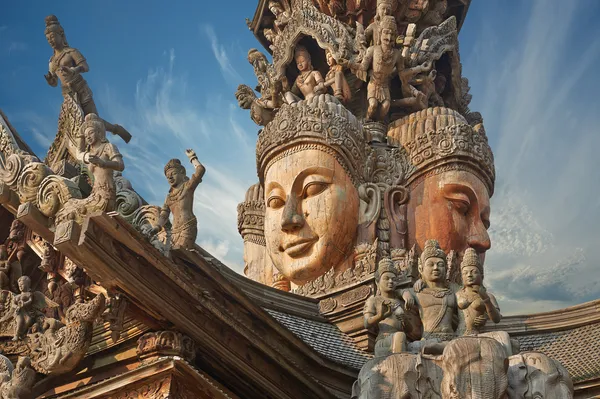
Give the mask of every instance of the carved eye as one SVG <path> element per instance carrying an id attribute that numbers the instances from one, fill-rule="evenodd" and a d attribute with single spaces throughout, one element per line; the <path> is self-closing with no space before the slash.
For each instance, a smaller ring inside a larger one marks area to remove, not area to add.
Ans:
<path id="1" fill-rule="evenodd" d="M 324 191 L 327 187 L 328 185 L 327 183 L 319 182 L 312 182 L 307 184 L 304 188 L 303 193 L 303 198 L 307 198 L 315 196 L 319 194 Z"/>
<path id="2" fill-rule="evenodd" d="M 267 206 L 270 208 L 274 209 L 278 209 L 284 206 L 285 205 L 285 201 L 282 198 L 273 196 L 275 197 L 270 197 L 267 201 Z"/>
<path id="3" fill-rule="evenodd" d="M 470 209 L 470 203 L 467 201 L 456 199 L 452 199 L 450 200 L 452 204 L 455 208 L 456 208 L 458 212 L 465 216 L 467 215 Z"/>

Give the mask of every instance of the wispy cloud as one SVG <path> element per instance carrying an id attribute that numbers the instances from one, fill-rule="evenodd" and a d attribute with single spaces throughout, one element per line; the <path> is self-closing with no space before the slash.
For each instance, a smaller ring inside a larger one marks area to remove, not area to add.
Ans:
<path id="1" fill-rule="evenodd" d="M 220 44 L 213 27 L 205 24 L 200 27 L 203 34 L 207 36 L 211 44 L 211 48 L 214 56 L 219 64 L 221 72 L 226 80 L 237 85 L 242 79 L 241 75 L 235 70 L 225 49 L 222 44 Z"/>
<path id="2" fill-rule="evenodd" d="M 194 211 L 198 219 L 198 243 L 234 270 L 241 272 L 243 267 L 242 254 L 242 241 L 237 232 L 237 204 L 243 200 L 246 189 L 256 181 L 256 173 L 246 165 L 254 165 L 253 128 L 246 114 L 233 105 L 233 95 L 224 99 L 217 93 L 207 93 L 194 89 L 184 73 L 176 72 L 176 54 L 172 49 L 164 54 L 163 65 L 152 69 L 137 84 L 133 102 L 129 104 L 123 103 L 114 88 L 107 88 L 100 96 L 102 108 L 107 111 L 102 116 L 126 127 L 134 137 L 128 145 L 113 139 L 124 155 L 126 166 L 124 174 L 149 203 L 162 204 L 169 189 L 162 168 L 170 158 L 180 158 L 191 175 L 192 168 L 185 158 L 184 150 L 188 147 L 195 149 L 207 172 L 195 195 Z M 197 95 L 202 92 L 204 97 Z"/>
<path id="3" fill-rule="evenodd" d="M 8 49 L 8 53 L 10 54 L 12 53 L 25 51 L 28 49 L 28 45 L 26 43 L 15 41 L 13 41 L 9 43 Z"/>
<path id="4" fill-rule="evenodd" d="M 492 204 L 492 249 L 486 259 L 486 280 L 503 300 L 509 313 L 548 310 L 600 297 L 600 285 L 593 282 L 600 280 L 598 244 L 600 237 L 600 229 L 597 223 L 600 218 L 600 177 L 596 172 L 600 166 L 596 150 L 600 144 L 596 93 L 600 90 L 600 81 L 593 71 L 600 59 L 600 38 L 598 28 L 594 26 L 595 31 L 583 31 L 587 4 L 581 2 L 537 1 L 532 4 L 529 17 L 513 29 L 506 29 L 502 41 L 497 40 L 497 30 L 492 26 L 482 27 L 475 50 L 464 62 L 474 93 L 473 109 L 481 110 L 486 120 L 486 128 L 494 149 L 498 180 Z M 581 37 L 586 37 L 585 44 L 581 44 Z"/>

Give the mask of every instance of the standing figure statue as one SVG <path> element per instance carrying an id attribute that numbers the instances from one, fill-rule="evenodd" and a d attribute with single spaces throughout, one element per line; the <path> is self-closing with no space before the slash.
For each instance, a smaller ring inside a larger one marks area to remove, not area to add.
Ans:
<path id="1" fill-rule="evenodd" d="M 286 11 L 280 2 L 275 0 L 271 0 L 268 4 L 268 7 L 275 17 L 274 25 L 277 32 L 281 32 L 285 27 L 288 23 L 290 19 L 290 15 L 288 11 Z"/>
<path id="2" fill-rule="evenodd" d="M 69 46 L 63 29 L 55 15 L 50 15 L 45 18 L 46 29 L 45 34 L 48 42 L 54 51 L 49 63 L 49 70 L 48 74 L 44 75 L 46 80 L 50 86 L 56 87 L 60 79 L 62 91 L 64 98 L 68 95 L 72 96 L 81 107 L 85 116 L 92 113 L 98 115 L 92 92 L 82 74 L 89 71 L 89 66 L 80 51 Z M 105 126 L 105 130 L 121 137 L 125 142 L 129 142 L 131 138 L 131 134 L 120 125 L 108 123 L 107 121 L 102 120 Z"/>
<path id="3" fill-rule="evenodd" d="M 476 335 L 480 333 L 488 318 L 497 324 L 501 319 L 500 309 L 495 298 L 492 294 L 488 294 L 483 284 L 483 266 L 477 253 L 474 248 L 468 248 L 465 252 L 461 266 L 461 271 L 463 284 L 463 288 L 456 293 L 458 306 L 464 312 L 466 328 L 465 335 Z"/>
<path id="4" fill-rule="evenodd" d="M 316 95 L 325 93 L 324 80 L 320 72 L 314 69 L 311 60 L 311 56 L 307 49 L 303 46 L 298 46 L 295 50 L 295 58 L 296 64 L 300 73 L 296 79 L 290 91 L 285 93 L 285 98 L 289 105 L 302 99 L 298 95 L 302 94 L 305 100 L 309 101 Z"/>
<path id="5" fill-rule="evenodd" d="M 387 16 L 392 16 L 393 9 L 394 7 L 393 0 L 378 0 L 376 7 L 376 14 L 372 23 L 368 25 L 364 32 L 367 46 L 372 45 L 377 45 L 381 44 L 380 35 L 380 25 L 383 18 Z"/>
<path id="6" fill-rule="evenodd" d="M 43 315 L 41 311 L 48 307 L 57 307 L 58 305 L 44 296 L 40 291 L 31 292 L 31 279 L 27 276 L 21 276 L 18 281 L 18 287 L 21 292 L 12 299 L 15 306 L 14 315 L 16 323 L 15 332 L 13 339 L 14 342 L 25 337 L 28 331 L 34 324 L 39 317 Z"/>
<path id="7" fill-rule="evenodd" d="M 402 300 L 398 297 L 396 289 L 397 281 L 397 271 L 391 260 L 383 258 L 379 263 L 378 268 L 375 274 L 375 278 L 378 289 L 377 295 L 372 296 L 365 302 L 364 311 L 364 324 L 367 329 L 377 327 L 378 332 L 374 350 L 375 356 L 383 356 L 393 353 L 399 353 L 407 350 L 407 342 L 405 310 L 408 310 L 416 304 L 414 298 L 408 289 L 401 292 Z"/>
<path id="8" fill-rule="evenodd" d="M 196 168 L 191 178 L 187 178 L 185 168 L 179 159 L 172 159 L 165 165 L 164 172 L 166 177 L 171 187 L 161 211 L 158 223 L 151 231 L 152 235 L 158 233 L 164 226 L 168 220 L 171 212 L 173 213 L 173 219 L 171 232 L 172 236 L 172 247 L 175 249 L 189 249 L 193 248 L 197 234 L 197 220 L 193 212 L 193 203 L 195 190 L 201 181 L 205 173 L 205 168 L 198 159 L 195 152 L 191 149 L 187 149 L 186 154 L 191 163 Z"/>
<path id="9" fill-rule="evenodd" d="M 404 69 L 404 61 L 401 55 L 401 51 L 394 48 L 397 28 L 395 19 L 391 16 L 384 16 L 378 24 L 380 43 L 369 47 L 364 55 L 361 63 L 355 63 L 343 59 L 338 62 L 343 65 L 348 65 L 351 69 L 366 72 L 370 70 L 370 76 L 367 88 L 367 96 L 368 102 L 367 119 L 383 121 L 387 115 L 391 104 L 390 83 L 395 70 L 400 75 Z"/>
<path id="10" fill-rule="evenodd" d="M 325 77 L 325 80 L 322 84 L 323 88 L 332 87 L 334 96 L 343 103 L 347 103 L 351 98 L 351 91 L 344 74 L 342 65 L 338 64 L 330 50 L 326 50 L 326 59 L 327 63 L 330 68 Z M 317 91 L 323 91 L 318 86 Z"/>
<path id="11" fill-rule="evenodd" d="M 0 290 L 7 290 L 12 291 L 17 288 L 17 280 L 21 277 L 22 271 L 21 265 L 18 259 L 14 259 L 16 249 L 9 255 L 6 245 L 0 245 Z"/>
<path id="12" fill-rule="evenodd" d="M 105 132 L 105 123 L 94 113 L 87 115 L 80 131 L 78 155 L 78 159 L 88 166 L 89 170 L 93 177 L 93 185 L 90 195 L 83 199 L 72 198 L 66 202 L 56 215 L 56 224 L 66 220 L 73 219 L 81 223 L 84 217 L 95 211 L 109 212 L 114 210 L 116 205 L 116 187 L 113 174 L 114 171 L 124 171 L 124 165 L 122 156 L 117 147 L 106 139 Z"/>
<path id="13" fill-rule="evenodd" d="M 449 341 L 455 337 L 455 332 L 458 326 L 458 308 L 455 293 L 446 278 L 447 270 L 446 255 L 436 240 L 428 240 L 425 244 L 418 267 L 420 274 L 421 280 L 415 283 L 415 290 L 420 313 L 423 324 L 423 338 L 440 341 Z"/>

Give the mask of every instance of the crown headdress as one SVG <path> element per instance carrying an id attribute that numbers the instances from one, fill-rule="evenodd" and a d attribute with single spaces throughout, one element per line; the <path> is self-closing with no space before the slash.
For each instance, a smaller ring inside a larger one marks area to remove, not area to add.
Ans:
<path id="1" fill-rule="evenodd" d="M 393 35 L 397 35 L 397 27 L 395 18 L 392 16 L 386 16 L 382 18 L 382 19 L 379 26 L 380 31 L 387 29 L 391 30 Z"/>
<path id="2" fill-rule="evenodd" d="M 461 270 L 467 267 L 477 267 L 483 275 L 483 266 L 480 259 L 479 255 L 474 248 L 467 248 L 465 252 L 460 266 Z"/>
<path id="3" fill-rule="evenodd" d="M 275 117 L 259 134 L 256 150 L 257 166 L 260 180 L 263 184 L 266 172 L 271 163 L 276 161 L 282 157 L 298 151 L 309 149 L 317 149 L 333 155 L 350 177 L 356 187 L 364 180 L 363 171 L 366 155 L 366 144 L 361 125 L 354 115 L 345 108 L 333 96 L 327 95 L 316 96 L 311 102 L 301 101 L 292 105 L 284 104 Z"/>
<path id="4" fill-rule="evenodd" d="M 412 168 L 407 177 L 407 181 L 409 185 L 416 181 L 424 175 L 454 168 L 465 168 L 473 171 L 482 178 L 491 197 L 494 188 L 495 172 L 493 154 L 486 137 L 483 129 L 474 129 L 461 114 L 454 110 L 443 107 L 435 107 L 414 113 L 398 120 L 391 124 L 388 133 L 388 140 L 390 144 L 403 146 L 407 152 Z"/>
<path id="5" fill-rule="evenodd" d="M 172 159 L 167 162 L 167 163 L 164 168 L 164 174 L 166 175 L 168 170 L 172 169 L 176 169 L 180 172 L 184 173 L 185 175 L 185 167 L 180 163 L 182 162 L 178 159 Z"/>
<path id="6" fill-rule="evenodd" d="M 394 265 L 393 261 L 389 258 L 384 258 L 379 261 L 377 271 L 376 269 L 375 276 L 375 281 L 378 283 L 382 275 L 387 272 L 393 273 L 396 277 L 398 275 L 398 271 Z"/>
<path id="7" fill-rule="evenodd" d="M 427 259 L 434 257 L 441 258 L 446 262 L 446 256 L 445 252 L 441 249 L 437 240 L 427 240 L 425 244 L 420 259 L 423 264 Z"/>
<path id="8" fill-rule="evenodd" d="M 237 208 L 238 214 L 238 230 L 244 241 L 252 242 L 264 246 L 266 245 L 264 235 L 264 216 L 265 212 L 264 191 L 259 183 L 253 185 L 247 190 L 244 202 L 239 203 Z"/>
<path id="9" fill-rule="evenodd" d="M 101 141 L 107 141 L 105 136 L 106 130 L 104 122 L 99 116 L 94 113 L 86 114 L 83 124 L 81 125 L 80 132 L 83 135 L 88 128 L 92 128 L 100 132 L 101 132 Z"/>

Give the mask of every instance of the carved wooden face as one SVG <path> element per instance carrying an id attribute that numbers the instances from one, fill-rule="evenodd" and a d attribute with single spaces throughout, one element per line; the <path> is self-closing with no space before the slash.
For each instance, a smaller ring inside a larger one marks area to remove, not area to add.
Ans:
<path id="1" fill-rule="evenodd" d="M 291 154 L 273 163 L 266 172 L 265 183 L 265 202 L 267 206 L 265 214 L 265 235 L 267 250 L 276 268 L 288 279 L 297 284 L 302 284 L 326 273 L 330 268 L 338 266 L 351 254 L 357 231 L 359 204 L 358 193 L 350 178 L 335 158 L 331 155 L 315 149 L 309 149 Z"/>
<path id="2" fill-rule="evenodd" d="M 101 133 L 98 128 L 94 126 L 90 126 L 85 129 L 84 134 L 85 140 L 87 145 L 93 145 L 100 141 L 101 135 Z"/>
<path id="3" fill-rule="evenodd" d="M 446 262 L 444 259 L 437 257 L 431 257 L 426 259 L 423 264 L 419 265 L 419 270 L 422 279 L 426 282 L 443 282 L 446 278 Z"/>
<path id="4" fill-rule="evenodd" d="M 378 286 L 381 291 L 387 293 L 392 292 L 395 290 L 396 286 L 396 276 L 394 273 L 390 272 L 386 272 L 381 275 L 381 276 L 378 282 Z"/>
<path id="5" fill-rule="evenodd" d="M 461 271 L 463 284 L 466 286 L 481 285 L 483 281 L 483 277 L 479 269 L 475 266 L 466 266 Z"/>
<path id="6" fill-rule="evenodd" d="M 390 29 L 382 29 L 381 32 L 381 44 L 387 47 L 391 46 L 392 41 L 393 31 Z"/>
<path id="7" fill-rule="evenodd" d="M 171 187 L 178 187 L 184 182 L 186 175 L 185 176 L 185 171 L 183 171 L 179 168 L 171 168 L 166 171 L 165 175 Z"/>
<path id="8" fill-rule="evenodd" d="M 465 250 L 469 247 L 475 248 L 483 264 L 485 253 L 491 245 L 488 233 L 490 212 L 490 202 L 487 188 L 476 175 L 468 171 L 452 170 L 431 176 L 411 188 L 407 214 L 409 223 L 409 245 L 417 244 L 422 249 L 427 239 L 436 239 L 447 254 L 450 250 L 456 251 L 460 261 Z"/>
<path id="9" fill-rule="evenodd" d="M 51 30 L 45 35 L 48 42 L 53 49 L 60 48 L 64 47 L 64 41 L 62 36 L 59 31 L 53 30 Z"/>
<path id="10" fill-rule="evenodd" d="M 310 69 L 311 61 L 309 57 L 303 53 L 299 53 L 295 58 L 296 63 L 298 68 L 301 73 Z"/>

